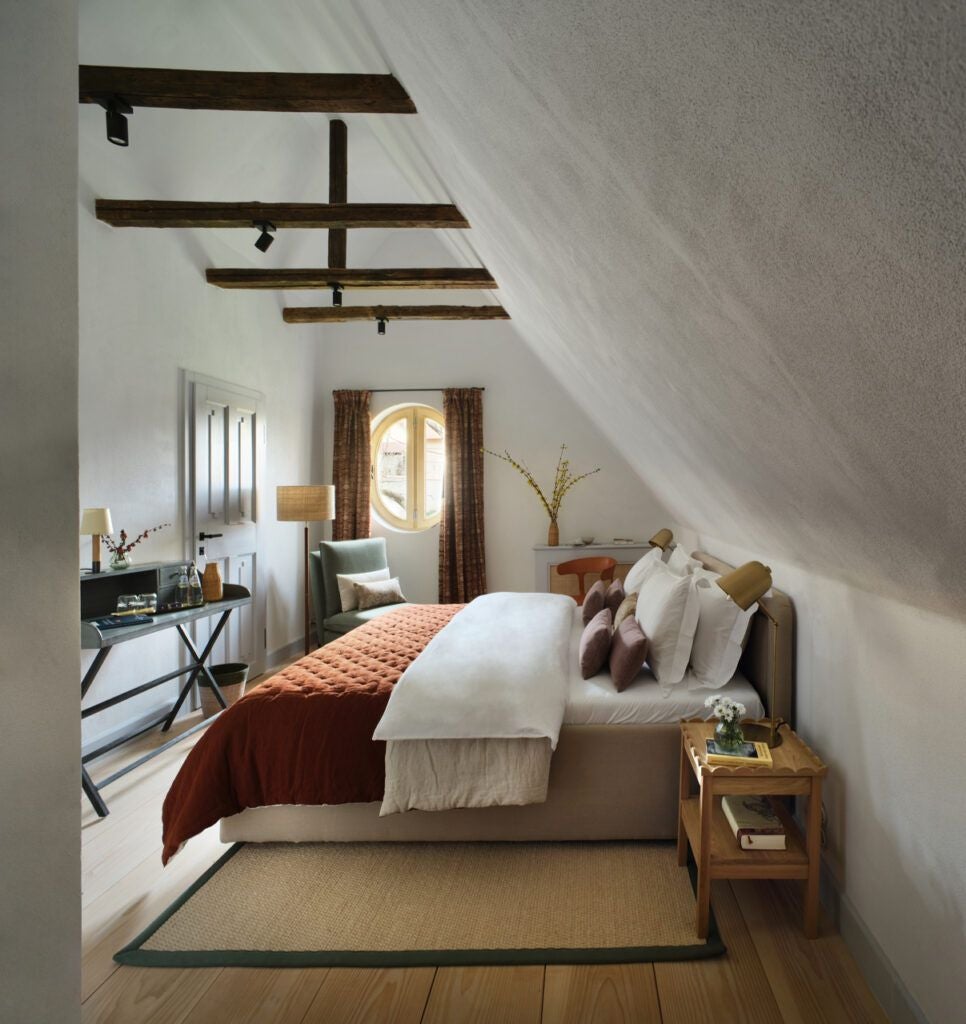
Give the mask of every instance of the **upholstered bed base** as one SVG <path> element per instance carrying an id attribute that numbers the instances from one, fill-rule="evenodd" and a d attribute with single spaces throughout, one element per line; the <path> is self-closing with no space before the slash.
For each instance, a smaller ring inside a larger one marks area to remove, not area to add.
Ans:
<path id="1" fill-rule="evenodd" d="M 525 806 L 460 809 L 428 812 L 416 811 L 379 817 L 379 802 L 320 806 L 288 805 L 250 808 L 220 822 L 221 839 L 227 841 L 511 841 L 670 838 L 676 834 L 680 731 L 677 724 L 661 725 L 564 725 L 552 760 L 547 802 Z"/>

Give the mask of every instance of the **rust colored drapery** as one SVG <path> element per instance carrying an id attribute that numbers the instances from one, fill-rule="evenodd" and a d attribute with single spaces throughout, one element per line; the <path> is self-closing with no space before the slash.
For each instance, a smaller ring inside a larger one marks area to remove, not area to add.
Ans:
<path id="1" fill-rule="evenodd" d="M 333 444 L 333 481 L 336 491 L 336 511 L 332 535 L 333 540 L 350 540 L 370 537 L 370 391 L 337 390 L 333 392 L 335 412 Z"/>
<path id="2" fill-rule="evenodd" d="M 484 487 L 482 390 L 478 388 L 444 389 L 445 449 L 445 467 L 439 553 L 439 603 L 465 603 L 486 592 L 484 536 Z"/>

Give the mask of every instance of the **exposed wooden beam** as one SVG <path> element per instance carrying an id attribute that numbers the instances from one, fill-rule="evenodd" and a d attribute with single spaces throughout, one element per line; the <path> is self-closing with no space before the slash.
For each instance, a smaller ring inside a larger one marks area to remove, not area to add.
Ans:
<path id="1" fill-rule="evenodd" d="M 288 323 L 332 323 L 385 320 L 389 321 L 412 320 L 509 320 L 509 315 L 503 307 L 498 305 L 468 306 L 417 305 L 413 306 L 289 307 L 283 308 L 283 320 Z"/>
<path id="2" fill-rule="evenodd" d="M 188 228 L 250 228 L 254 223 L 267 221 L 279 228 L 418 228 L 467 229 L 470 225 L 455 206 L 447 204 L 347 204 L 225 203 L 97 199 L 96 218 L 117 227 Z"/>
<path id="3" fill-rule="evenodd" d="M 347 191 L 348 165 L 347 127 L 344 121 L 337 119 L 331 121 L 329 127 L 329 204 L 347 204 Z M 345 267 L 347 260 L 347 231 L 343 228 L 330 228 L 328 232 L 328 264 L 332 267 Z"/>
<path id="4" fill-rule="evenodd" d="M 79 69 L 79 100 L 83 103 L 96 103 L 109 96 L 119 96 L 133 106 L 191 109 L 277 111 L 333 113 L 416 113 L 416 108 L 403 87 L 392 75 L 348 74 L 317 74 L 204 71 L 81 65 Z"/>
<path id="5" fill-rule="evenodd" d="M 228 289 L 328 289 L 338 284 L 345 289 L 366 288 L 409 289 L 496 289 L 499 285 L 485 268 L 393 268 L 365 269 L 331 267 L 314 269 L 279 269 L 267 270 L 243 268 L 206 269 L 206 279 L 209 284 Z"/>

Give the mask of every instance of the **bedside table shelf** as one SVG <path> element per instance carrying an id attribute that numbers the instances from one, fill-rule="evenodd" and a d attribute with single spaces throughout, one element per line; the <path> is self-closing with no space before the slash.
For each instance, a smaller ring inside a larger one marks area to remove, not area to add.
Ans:
<path id="1" fill-rule="evenodd" d="M 681 722 L 681 753 L 678 834 L 678 864 L 685 866 L 689 845 L 697 864 L 696 921 L 698 937 L 707 937 L 710 911 L 711 879 L 797 879 L 805 881 L 804 932 L 809 939 L 818 935 L 818 884 L 819 880 L 822 782 L 829 768 L 786 724 L 781 731 L 782 743 L 771 751 L 773 765 L 723 766 L 707 764 L 706 741 L 714 736 L 714 722 L 694 720 Z M 774 797 L 800 795 L 808 797 L 808 818 L 805 836 L 780 800 L 770 800 L 786 831 L 786 850 L 742 850 L 721 808 L 721 796 L 730 794 Z M 698 796 L 691 793 L 696 781 Z"/>
<path id="2" fill-rule="evenodd" d="M 803 836 L 797 825 L 784 807 L 776 802 L 771 802 L 786 830 L 786 850 L 742 850 L 722 810 L 720 796 L 713 800 L 711 832 L 710 872 L 711 879 L 741 879 L 745 878 L 804 879 L 808 877 L 808 857 Z M 690 798 L 681 803 L 681 815 L 690 845 L 696 850 L 700 848 L 700 799 Z"/>

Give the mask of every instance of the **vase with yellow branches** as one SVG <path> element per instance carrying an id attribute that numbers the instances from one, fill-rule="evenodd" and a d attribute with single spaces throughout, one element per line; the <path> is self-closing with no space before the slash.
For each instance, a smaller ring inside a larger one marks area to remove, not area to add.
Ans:
<path id="1" fill-rule="evenodd" d="M 549 517 L 548 546 L 557 546 L 559 542 L 559 534 L 558 517 L 563 498 L 578 482 L 600 471 L 600 467 L 579 475 L 573 475 L 570 462 L 566 455 L 567 445 L 561 444 L 552 490 L 549 499 L 527 466 L 512 457 L 508 451 L 501 453 L 484 448 L 483 451 L 507 463 L 521 474 L 535 493 Z"/>

